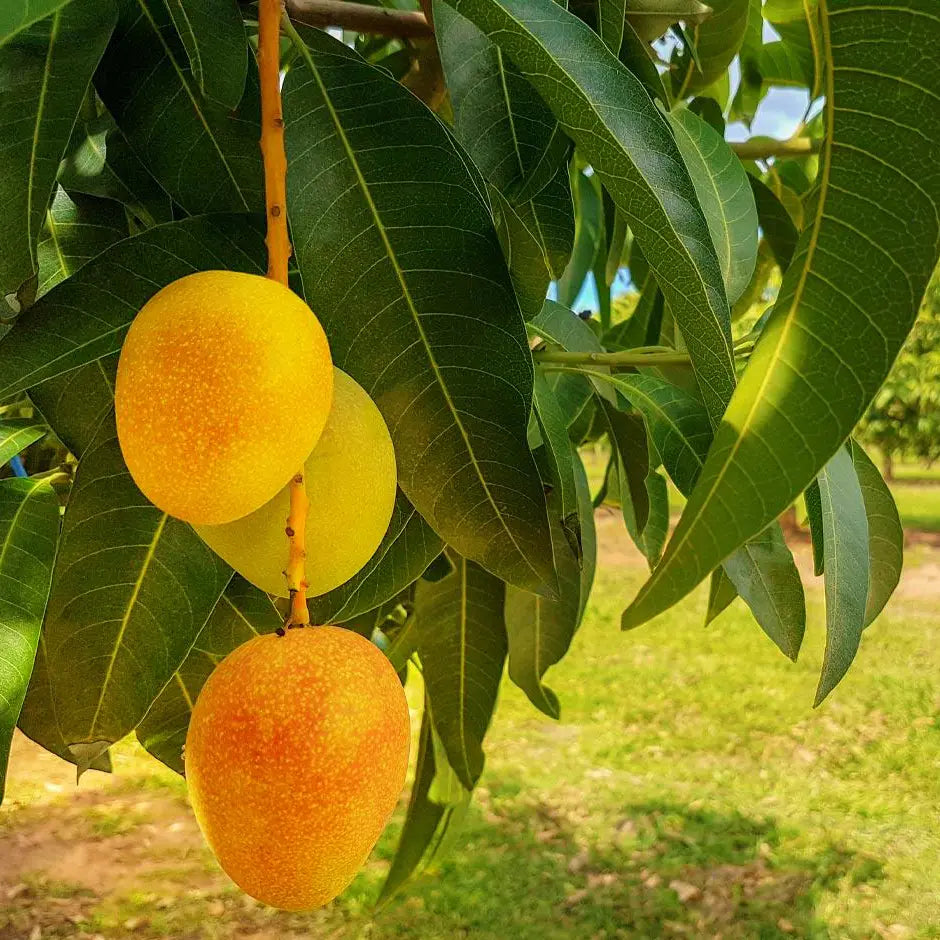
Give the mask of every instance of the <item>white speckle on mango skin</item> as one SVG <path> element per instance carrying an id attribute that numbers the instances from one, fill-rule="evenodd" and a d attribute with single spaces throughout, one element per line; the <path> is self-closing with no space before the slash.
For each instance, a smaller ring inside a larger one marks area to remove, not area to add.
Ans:
<path id="1" fill-rule="evenodd" d="M 289 629 L 282 638 L 271 633 L 246 642 L 226 657 L 208 679 L 195 704 L 185 745 L 187 782 L 196 819 L 222 868 L 245 891 L 260 901 L 288 911 L 317 908 L 337 896 L 353 879 L 377 841 L 404 787 L 410 744 L 410 719 L 405 695 L 394 669 L 380 650 L 359 635 L 335 626 Z"/>
<path id="2" fill-rule="evenodd" d="M 165 512 L 192 523 L 217 524 L 244 516 L 272 498 L 304 462 L 320 437 L 332 404 L 333 372 L 327 340 L 320 324 L 303 300 L 275 281 L 257 275 L 208 270 L 184 277 L 164 287 L 143 307 L 131 325 L 120 356 L 115 391 L 116 422 L 120 447 L 132 476 L 144 495 Z"/>

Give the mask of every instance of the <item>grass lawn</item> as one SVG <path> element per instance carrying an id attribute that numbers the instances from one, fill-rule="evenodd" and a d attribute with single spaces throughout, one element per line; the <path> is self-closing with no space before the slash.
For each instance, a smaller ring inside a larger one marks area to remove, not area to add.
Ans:
<path id="1" fill-rule="evenodd" d="M 487 766 L 465 830 L 449 860 L 373 919 L 371 905 L 385 872 L 401 819 L 399 812 L 373 859 L 339 903 L 309 916 L 283 915 L 260 908 L 229 885 L 203 847 L 186 805 L 183 782 L 127 744 L 117 748 L 115 777 L 88 774 L 76 792 L 69 768 L 18 739 L 0 817 L 0 938 L 45 937 L 301 938 L 473 938 L 477 940 L 696 937 L 749 938 L 940 938 L 940 836 L 937 809 L 940 804 L 940 551 L 919 545 L 913 552 L 901 589 L 883 616 L 867 632 L 854 668 L 820 710 L 810 708 L 823 648 L 821 590 L 809 590 L 809 633 L 798 665 L 789 664 L 765 638 L 737 602 L 707 631 L 700 626 L 705 598 L 700 591 L 679 608 L 633 633 L 619 633 L 618 614 L 644 575 L 613 513 L 601 511 L 602 567 L 586 620 L 568 657 L 547 676 L 562 702 L 562 720 L 556 724 L 537 714 L 518 690 L 506 683 L 487 747 Z"/>

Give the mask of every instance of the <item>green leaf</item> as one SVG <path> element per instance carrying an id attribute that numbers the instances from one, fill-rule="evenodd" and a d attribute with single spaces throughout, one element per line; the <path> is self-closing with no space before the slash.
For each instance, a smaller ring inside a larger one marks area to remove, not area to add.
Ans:
<path id="1" fill-rule="evenodd" d="M 126 217 L 122 208 L 115 203 L 78 195 L 71 197 L 59 186 L 45 217 L 45 224 L 37 246 L 39 278 L 37 296 L 41 296 L 61 281 L 69 277 L 85 263 L 128 235 Z"/>
<path id="2" fill-rule="evenodd" d="M 54 489 L 42 481 L 15 478 L 0 480 L 0 804 L 3 798 L 6 771 L 12 737 L 26 693 L 36 653 L 42 619 L 48 595 L 59 527 L 59 505 Z"/>
<path id="3" fill-rule="evenodd" d="M 825 562 L 824 547 L 824 536 L 821 499 L 818 482 L 814 479 L 804 492 L 804 499 L 811 536 L 814 571 L 814 575 L 818 577 L 824 573 Z"/>
<path id="4" fill-rule="evenodd" d="M 121 14 L 113 40 L 95 76 L 96 89 L 134 151 L 165 190 L 189 213 L 253 211 L 263 207 L 263 176 L 260 148 L 260 100 L 256 72 L 249 70 L 246 91 L 237 110 L 204 99 L 189 67 L 162 0 L 122 0 Z"/>
<path id="5" fill-rule="evenodd" d="M 117 368 L 118 354 L 112 354 L 32 387 L 29 392 L 30 399 L 57 436 L 73 455 L 80 458 L 93 439 L 95 433 L 113 406 L 115 377 Z"/>
<path id="6" fill-rule="evenodd" d="M 325 33 L 304 31 L 303 65 L 293 66 L 283 87 L 289 164 L 288 197 L 295 249 L 307 297 L 327 331 L 335 364 L 354 377 L 376 401 L 393 435 L 401 489 L 438 534 L 462 553 L 508 581 L 540 591 L 555 589 L 550 537 L 541 482 L 524 437 L 530 409 L 533 369 L 522 320 L 480 181 L 465 153 L 432 112 L 405 89 Z"/>
<path id="7" fill-rule="evenodd" d="M 651 569 L 658 563 L 665 545 L 669 526 L 669 500 L 668 485 L 665 476 L 656 470 L 651 470 L 645 481 L 649 506 L 649 516 L 641 537 L 641 550 L 647 559 Z"/>
<path id="8" fill-rule="evenodd" d="M 782 272 L 786 272 L 791 262 L 798 243 L 799 233 L 789 213 L 779 198 L 770 187 L 749 173 L 747 178 L 754 196 L 758 216 L 763 233 Z"/>
<path id="9" fill-rule="evenodd" d="M 653 57 L 653 53 L 648 43 L 643 40 L 628 19 L 625 24 L 623 39 L 619 53 L 620 60 L 642 83 L 652 98 L 659 101 L 667 110 L 671 104 L 667 95 Z"/>
<path id="10" fill-rule="evenodd" d="M 836 0 L 822 9 L 827 69 L 826 129 L 817 188 L 806 226 L 775 305 L 716 436 L 706 464 L 661 563 L 625 615 L 626 625 L 641 624 L 685 596 L 721 561 L 785 510 L 843 443 L 883 381 L 913 323 L 923 292 L 940 252 L 940 183 L 932 141 L 940 140 L 940 61 L 935 57 L 920 58 L 913 73 L 909 44 L 895 42 L 892 37 L 918 35 L 922 50 L 940 45 L 940 24 L 930 0 L 891 0 L 875 7 Z"/>
<path id="11" fill-rule="evenodd" d="M 581 535 L 579 558 L 572 552 L 570 541 L 561 524 L 560 500 L 556 490 L 549 499 L 555 557 L 559 578 L 559 600 L 550 600 L 510 586 L 506 591 L 504 616 L 508 642 L 508 670 L 510 679 L 526 694 L 534 706 L 548 716 L 556 719 L 560 718 L 560 707 L 556 694 L 542 683 L 545 672 L 563 658 L 580 623 L 593 580 L 596 551 L 592 503 L 583 467 L 574 447 L 568 443 L 569 455 L 572 465 Z"/>
<path id="12" fill-rule="evenodd" d="M 70 0 L 5 0 L 0 9 L 0 47 L 6 43 L 20 32 L 26 29 L 34 23 L 49 16 L 70 2 Z"/>
<path id="13" fill-rule="evenodd" d="M 679 99 L 706 88 L 722 75 L 731 63 L 743 43 L 748 23 L 749 0 L 709 0 L 709 5 L 712 9 L 711 15 L 699 24 L 692 26 L 692 38 L 699 63 L 698 68 L 690 55 L 683 61 L 680 68 L 673 76 L 673 86 Z"/>
<path id="14" fill-rule="evenodd" d="M 433 868 L 434 863 L 444 855 L 460 827 L 469 805 L 470 795 L 467 790 L 462 801 L 455 805 L 443 805 L 430 800 L 430 791 L 437 774 L 436 753 L 430 709 L 425 707 L 418 743 L 418 754 L 414 780 L 404 824 L 394 859 L 378 899 L 381 906 L 416 876 Z"/>
<path id="15" fill-rule="evenodd" d="M 264 273 L 264 241 L 257 219 L 241 215 L 217 215 L 192 218 L 159 226 L 117 243 L 41 299 L 25 318 L 21 318 L 0 344 L 0 400 L 120 350 L 129 323 L 146 301 L 163 286 L 196 270 L 219 269 Z"/>
<path id="16" fill-rule="evenodd" d="M 455 571 L 437 582 L 418 581 L 414 616 L 417 622 L 419 651 L 427 693 L 433 706 L 434 722 L 454 770 L 467 788 L 472 789 L 482 771 L 484 760 L 482 743 L 494 709 L 507 652 L 507 641 L 503 610 L 505 594 L 504 583 L 462 556 L 450 555 Z"/>
<path id="17" fill-rule="evenodd" d="M 612 54 L 617 55 L 621 47 L 625 26 L 625 20 L 628 4 L 627 0 L 596 0 L 597 18 L 597 31 Z"/>
<path id="18" fill-rule="evenodd" d="M 776 522 L 724 560 L 725 571 L 767 635 L 789 658 L 796 659 L 805 628 L 805 603 L 799 573 L 777 523 Z M 691 492 L 706 460 L 712 435 L 705 408 L 700 401 L 678 388 L 654 376 L 621 374 L 606 379 L 646 418 L 652 440 L 667 472 L 683 496 Z"/>
<path id="19" fill-rule="evenodd" d="M 864 622 L 865 627 L 871 624 L 884 608 L 900 581 L 903 562 L 904 533 L 896 504 L 892 494 L 877 468 L 858 443 L 850 441 L 851 454 L 861 489 L 868 524 L 869 585 Z"/>
<path id="20" fill-rule="evenodd" d="M 557 127 L 556 119 L 535 90 L 496 46 L 478 28 L 448 5 L 437 0 L 434 4 L 435 35 L 454 114 L 454 132 L 484 177 L 514 205 L 518 203 L 517 196 L 537 173 L 544 181 L 554 176 L 558 167 L 557 154 L 550 149 Z M 553 153 L 557 163 L 552 167 Z"/>
<path id="21" fill-rule="evenodd" d="M 705 626 L 707 626 L 721 614 L 738 596 L 737 590 L 723 568 L 718 568 L 712 573 L 707 607 L 705 619 Z"/>
<path id="22" fill-rule="evenodd" d="M 42 422 L 29 418 L 0 418 L 0 467 L 45 435 L 48 430 Z"/>
<path id="23" fill-rule="evenodd" d="M 282 627 L 282 620 L 269 597 L 236 574 L 219 599 L 185 659 L 160 693 L 136 729 L 136 737 L 150 754 L 178 773 L 184 774 L 183 749 L 193 706 L 203 685 L 217 664 L 237 647 L 258 635 L 273 632 Z"/>
<path id="24" fill-rule="evenodd" d="M 443 543 L 403 494 L 398 491 L 389 527 L 381 543 L 365 566 L 351 579 L 324 595 L 308 598 L 308 605 L 312 622 L 321 624 L 342 623 L 377 607 L 392 599 L 410 584 L 416 581 L 443 549 Z"/>
<path id="25" fill-rule="evenodd" d="M 52 15 L 24 29 L 0 49 L 0 135 L 4 141 L 0 153 L 0 225 L 4 233 L 4 248 L 0 255 L 0 295 L 14 295 L 19 304 L 30 304 L 36 287 L 29 285 L 38 267 L 37 244 L 54 185 L 57 168 L 68 143 L 86 90 L 116 23 L 116 10 L 112 0 L 75 0 Z"/>
<path id="26" fill-rule="evenodd" d="M 719 134 L 706 121 L 686 108 L 677 108 L 669 113 L 669 120 L 704 213 L 719 262 L 728 299 L 731 304 L 740 297 L 749 282 L 756 263 L 758 242 L 758 214 L 744 167 Z"/>
<path id="27" fill-rule="evenodd" d="M 868 525 L 864 500 L 852 457 L 846 448 L 841 447 L 818 475 L 824 538 L 826 617 L 826 646 L 822 670 L 814 704 L 818 706 L 845 675 L 858 649 L 865 621 L 869 582 Z"/>
<path id="28" fill-rule="evenodd" d="M 81 765 L 87 765 L 113 743 L 134 729 L 184 660 L 232 574 L 187 525 L 150 506 L 133 483 L 121 457 L 113 422 L 109 415 L 81 460 L 67 507 L 43 631 L 55 715 L 61 736 Z"/>
<path id="29" fill-rule="evenodd" d="M 240 11 L 235 0 L 165 0 L 177 31 L 185 47 L 193 77 L 203 95 L 232 110 L 237 107 L 244 93 L 248 69 L 248 43 Z"/>
<path id="30" fill-rule="evenodd" d="M 735 380 L 730 335 L 730 317 L 719 266 L 692 182 L 688 177 L 668 122 L 652 101 L 641 82 L 605 48 L 602 41 L 583 23 L 550 0 L 450 0 L 453 6 L 498 44 L 540 93 L 609 194 L 627 218 L 683 332 L 712 420 L 717 424 L 734 387 Z"/>
<path id="31" fill-rule="evenodd" d="M 70 194 L 79 193 L 114 200 L 124 205 L 146 227 L 172 220 L 172 208 L 170 199 L 127 143 L 110 114 L 106 113 L 91 120 L 77 124 L 58 172 L 58 181 Z"/>
<path id="32" fill-rule="evenodd" d="M 628 0 L 627 19 L 641 38 L 648 42 L 661 36 L 673 25 L 680 20 L 689 24 L 705 21 L 711 14 L 713 8 L 697 0 Z"/>
<path id="33" fill-rule="evenodd" d="M 646 429 L 643 419 L 636 415 L 622 412 L 604 400 L 602 407 L 609 431 L 609 436 L 612 452 L 616 455 L 617 476 L 620 487 L 621 503 L 625 523 L 633 540 L 639 544 L 649 516 L 650 506 L 645 482 L 650 471 L 650 456 Z"/>
<path id="34" fill-rule="evenodd" d="M 557 290 L 558 302 L 567 307 L 571 307 L 579 295 L 585 279 L 595 264 L 595 260 L 602 251 L 604 224 L 602 202 L 595 184 L 583 172 L 575 171 L 572 177 L 572 188 L 576 210 L 573 240 L 573 246 L 567 266 L 558 281 Z"/>
<path id="35" fill-rule="evenodd" d="M 545 299 L 551 277 L 546 265 L 544 244 L 539 239 L 538 219 L 531 211 L 515 209 L 494 187 L 490 189 L 498 235 L 522 315 L 527 319 L 538 313 Z"/>
<path id="36" fill-rule="evenodd" d="M 567 416 L 560 406 L 544 373 L 536 372 L 534 387 L 534 412 L 551 469 L 550 480 L 553 490 L 552 498 L 548 500 L 549 521 L 562 525 L 574 547 L 578 552 L 578 501 L 574 466 L 578 457 L 572 450 L 568 432 Z M 556 565 L 558 561 L 558 547 L 554 546 Z M 553 534 L 553 546 L 556 540 Z"/>

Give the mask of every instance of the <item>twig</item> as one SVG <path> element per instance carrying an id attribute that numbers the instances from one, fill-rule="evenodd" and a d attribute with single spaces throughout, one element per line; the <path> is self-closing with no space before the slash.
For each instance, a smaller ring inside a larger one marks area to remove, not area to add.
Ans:
<path id="1" fill-rule="evenodd" d="M 268 276 L 288 287 L 288 261 L 291 251 L 287 226 L 286 178 L 287 166 L 284 144 L 284 126 L 280 90 L 280 25 L 282 14 L 281 0 L 260 0 L 258 14 L 259 31 L 258 64 L 261 89 L 262 128 L 261 145 L 264 166 L 267 225 Z M 307 582 L 305 575 L 305 528 L 307 499 L 302 468 L 293 478 L 290 487 L 290 506 L 286 529 L 289 545 L 286 573 L 290 602 L 287 626 L 305 626 L 310 623 L 306 597 Z"/>
<path id="2" fill-rule="evenodd" d="M 761 160 L 773 157 L 798 156 L 806 156 L 820 152 L 822 141 L 806 137 L 797 137 L 786 140 L 759 137 L 753 139 L 737 142 L 731 142 L 729 145 L 733 152 L 741 159 Z"/>
<path id="3" fill-rule="evenodd" d="M 670 352 L 649 352 L 633 349 L 616 352 L 576 352 L 546 349 L 533 352 L 533 357 L 537 363 L 550 363 L 577 366 L 585 365 L 606 366 L 630 366 L 680 364 L 689 363 L 690 359 L 688 353 L 674 351 Z"/>
<path id="4" fill-rule="evenodd" d="M 287 0 L 286 9 L 290 17 L 300 23 L 315 27 L 339 27 L 357 32 L 368 33 L 400 38 L 425 38 L 433 36 L 433 30 L 424 13 L 417 11 L 405 11 L 338 0 Z"/>

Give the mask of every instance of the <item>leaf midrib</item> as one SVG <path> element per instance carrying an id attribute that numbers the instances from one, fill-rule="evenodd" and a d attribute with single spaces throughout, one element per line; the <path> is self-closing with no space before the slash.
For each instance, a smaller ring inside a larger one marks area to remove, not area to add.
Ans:
<path id="1" fill-rule="evenodd" d="M 381 238 L 388 258 L 392 265 L 414 324 L 441 393 L 464 442 L 468 456 L 485 495 L 501 526 L 519 556 L 541 583 L 543 578 L 529 560 L 527 553 L 522 550 L 491 493 L 465 429 L 442 376 L 398 260 L 385 229 L 365 178 L 325 85 L 305 43 L 301 43 L 300 52 L 316 82 L 350 163 Z"/>

